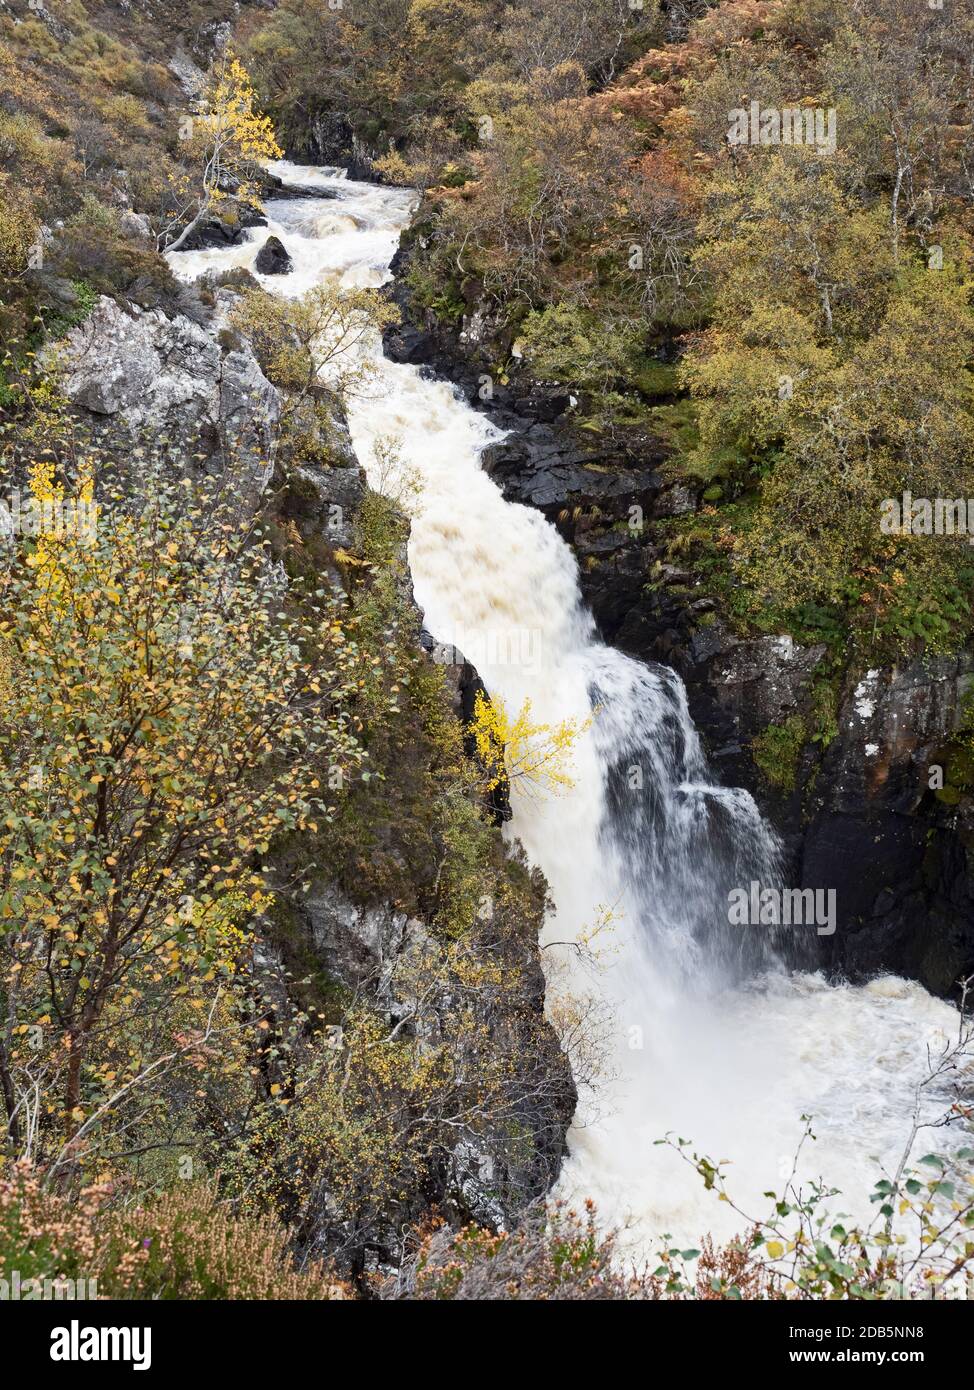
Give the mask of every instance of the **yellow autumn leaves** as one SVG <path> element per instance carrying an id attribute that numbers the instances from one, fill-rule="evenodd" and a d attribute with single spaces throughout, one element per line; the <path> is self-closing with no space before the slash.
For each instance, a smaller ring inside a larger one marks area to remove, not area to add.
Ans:
<path id="1" fill-rule="evenodd" d="M 61 559 L 62 547 L 90 543 L 97 523 L 97 507 L 94 501 L 94 476 L 89 465 L 82 463 L 73 496 L 67 498 L 64 485 L 56 480 L 53 460 L 36 461 L 29 470 L 29 488 L 36 547 L 26 563 L 35 570 L 38 605 L 44 606 L 55 602 L 64 589 L 65 579 Z"/>
<path id="2" fill-rule="evenodd" d="M 537 722 L 533 719 L 530 700 L 526 699 L 518 712 L 512 715 L 501 698 L 477 694 L 470 728 L 479 761 L 484 770 L 487 792 L 495 790 L 506 781 L 530 793 L 555 794 L 569 790 L 574 786 L 571 757 L 576 741 L 591 727 L 592 719 L 569 718 L 555 723 Z"/>
<path id="3" fill-rule="evenodd" d="M 284 152 L 278 144 L 271 119 L 255 110 L 256 95 L 247 72 L 237 56 L 229 51 L 212 85 L 203 113 L 197 118 L 209 155 L 230 165 L 250 163 L 257 164 L 264 160 L 281 158 Z M 245 201 L 256 201 L 256 190 L 246 182 L 236 189 L 235 196 Z M 218 184 L 214 184 L 211 194 L 214 200 L 222 196 Z"/>

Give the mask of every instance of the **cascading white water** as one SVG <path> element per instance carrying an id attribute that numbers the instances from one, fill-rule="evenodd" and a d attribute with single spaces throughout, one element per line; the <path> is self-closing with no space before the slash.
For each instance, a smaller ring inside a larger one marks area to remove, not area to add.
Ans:
<path id="1" fill-rule="evenodd" d="M 384 358 L 374 344 L 374 378 L 366 394 L 347 403 L 353 443 L 375 486 L 397 490 L 408 476 L 418 479 L 409 552 L 416 596 L 434 638 L 465 653 L 492 692 L 516 710 L 526 698 L 540 723 L 597 715 L 574 751 L 574 789 L 547 799 L 513 791 L 513 831 L 549 882 L 556 909 L 545 931 L 550 961 L 563 961 L 557 986 L 599 996 L 610 1019 L 608 1076 L 595 1096 L 583 1096 L 560 1186 L 565 1195 L 594 1197 L 607 1224 L 631 1224 L 635 1244 L 648 1251 L 664 1232 L 685 1243 L 733 1234 L 742 1223 L 673 1152 L 654 1141 L 674 1131 L 714 1159 L 730 1159 L 734 1198 L 759 1216 L 767 1210 L 762 1192 L 781 1188 L 803 1129 L 801 1114 L 814 1114 L 817 1143 L 802 1154 L 805 1177 L 823 1176 L 843 1192 L 842 1210 L 864 1210 L 880 1161 L 895 1163 L 909 1132 L 913 1087 L 925 1070 L 926 1049 L 956 1031 L 957 1012 L 909 982 L 887 977 L 864 987 L 830 986 L 819 976 L 777 966 L 762 928 L 731 928 L 726 919 L 727 887 L 777 877 L 777 846 L 748 793 L 713 785 L 675 673 L 634 662 L 600 643 L 582 605 L 572 552 L 540 514 L 505 500 L 480 466 L 481 453 L 498 432 L 446 383 Z M 337 171 L 281 163 L 271 167 L 289 183 L 336 193 L 329 201 L 298 199 L 271 203 L 269 223 L 241 246 L 173 254 L 171 266 L 183 279 L 253 261 L 267 231 L 279 236 L 294 261 L 292 274 L 258 278 L 272 292 L 296 296 L 328 276 L 343 286 L 377 286 L 389 279 L 389 265 L 415 202 L 411 193 L 348 181 Z M 617 916 L 604 956 L 595 968 L 585 952 L 556 944 L 583 939 L 607 907 Z M 396 477 L 388 477 L 389 441 L 396 444 Z"/>

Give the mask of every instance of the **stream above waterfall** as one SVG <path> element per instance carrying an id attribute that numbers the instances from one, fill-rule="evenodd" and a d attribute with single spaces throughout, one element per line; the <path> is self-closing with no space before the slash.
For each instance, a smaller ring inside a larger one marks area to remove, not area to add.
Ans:
<path id="1" fill-rule="evenodd" d="M 435 641 L 458 649 L 475 664 L 488 690 L 515 710 L 530 699 L 533 720 L 550 724 L 592 720 L 573 750 L 573 788 L 547 798 L 513 787 L 511 833 L 547 878 L 554 907 L 544 936 L 552 990 L 592 1001 L 592 1017 L 601 1020 L 602 1081 L 582 1092 L 558 1193 L 572 1199 L 593 1198 L 605 1224 L 627 1227 L 633 1248 L 649 1252 L 664 1234 L 684 1244 L 733 1235 L 745 1224 L 661 1138 L 673 1132 L 713 1159 L 729 1161 L 729 1187 L 739 1206 L 760 1217 L 768 1207 L 764 1192 L 783 1189 L 810 1114 L 815 1140 L 802 1146 L 797 1180 L 823 1178 L 842 1193 L 834 1210 L 869 1213 L 868 1194 L 883 1165 L 895 1167 L 910 1132 L 915 1087 L 926 1073 L 928 1048 L 938 1051 L 957 1030 L 957 1011 L 913 983 L 889 976 L 856 988 L 783 966 L 767 927 L 730 925 L 726 897 L 733 886 L 781 881 L 779 845 L 748 792 L 719 786 L 710 773 L 676 673 L 630 659 L 602 643 L 580 599 L 576 561 L 568 546 L 541 513 L 508 501 L 480 466 L 481 454 L 501 434 L 445 381 L 384 358 L 374 342 L 371 381 L 346 403 L 353 446 L 374 487 L 404 499 L 411 518 L 409 560 L 417 601 Z M 294 262 L 291 274 L 256 277 L 269 291 L 294 297 L 326 278 L 348 288 L 381 286 L 416 203 L 411 191 L 349 181 L 338 171 L 280 163 L 270 166 L 288 185 L 328 191 L 329 198 L 281 199 L 268 204 L 268 224 L 239 245 L 172 254 L 170 266 L 184 280 L 235 266 L 250 268 L 267 234 L 278 236 Z M 943 1110 L 943 1095 L 926 1098 L 931 1117 Z M 591 931 L 609 913 L 612 923 L 588 945 Z"/>

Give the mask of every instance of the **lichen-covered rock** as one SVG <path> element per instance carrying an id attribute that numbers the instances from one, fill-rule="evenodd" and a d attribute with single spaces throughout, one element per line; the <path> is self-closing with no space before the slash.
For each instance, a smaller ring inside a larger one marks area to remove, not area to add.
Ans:
<path id="1" fill-rule="evenodd" d="M 745 740 L 787 717 L 800 706 L 811 678 L 826 652 L 824 644 L 804 648 L 787 635 L 737 640 L 715 623 L 698 631 L 690 645 L 691 660 L 697 665 L 699 678 L 706 680 L 715 703 L 714 719 L 722 718 Z"/>
<path id="2" fill-rule="evenodd" d="M 301 521 L 312 526 L 335 547 L 351 546 L 355 540 L 358 511 L 366 486 L 363 472 L 353 460 L 348 466 L 323 468 L 307 463 L 293 466 L 290 482 L 290 498 L 300 496 L 300 503 L 291 504 L 288 498 L 283 500 L 282 515 L 288 516 L 300 506 Z"/>
<path id="3" fill-rule="evenodd" d="M 126 209 L 121 214 L 119 220 L 119 226 L 122 233 L 127 239 L 138 242 L 144 245 L 155 245 L 155 239 L 148 215 L 143 213 L 138 213 L 131 209 Z"/>
<path id="4" fill-rule="evenodd" d="M 206 83 L 205 74 L 188 53 L 180 46 L 172 55 L 167 64 L 169 70 L 179 84 L 186 96 L 196 99 L 202 92 Z"/>
<path id="5" fill-rule="evenodd" d="M 177 440 L 184 455 L 199 453 L 232 468 L 242 479 L 262 490 L 270 474 L 280 412 L 280 399 L 246 342 L 221 343 L 218 333 L 219 319 L 206 328 L 179 314 L 169 319 L 161 310 L 141 310 L 135 305 L 124 308 L 103 295 L 86 321 L 70 331 L 58 349 L 64 389 L 71 402 L 96 416 L 112 418 L 133 443 L 156 446 Z"/>
<path id="6" fill-rule="evenodd" d="M 425 923 L 384 902 L 358 903 L 330 879 L 318 878 L 300 898 L 291 899 L 292 923 L 291 952 L 299 940 L 305 967 L 311 958 L 346 992 L 384 1014 L 389 1028 L 435 1053 L 445 1045 L 452 1058 L 466 1058 L 466 1065 L 506 1079 L 505 1122 L 491 1126 L 458 1118 L 436 1164 L 427 1175 L 425 1195 L 415 1194 L 407 1215 L 419 1221 L 424 1204 L 432 1202 L 458 1226 L 473 1221 L 498 1228 L 511 1225 L 521 1208 L 543 1196 L 557 1177 L 576 1100 L 569 1064 L 544 1016 L 544 980 L 536 945 L 518 938 L 485 902 L 477 940 L 470 945 L 474 958 L 508 967 L 508 986 L 499 992 L 486 985 L 473 996 L 455 973 L 449 946 Z M 393 1259 L 397 1248 L 392 1232 L 377 1228 L 359 1237 Z M 334 1223 L 340 1217 L 326 1189 L 318 1195 L 319 1208 L 309 1225 Z"/>
<path id="7" fill-rule="evenodd" d="M 302 914 L 308 922 L 313 950 L 329 974 L 351 989 L 360 989 L 367 984 L 378 990 L 381 979 L 404 948 L 411 927 L 406 915 L 383 904 L 366 907 L 354 903 L 331 882 L 316 882 L 301 903 Z"/>
<path id="8" fill-rule="evenodd" d="M 928 772 L 937 759 L 937 750 L 950 739 L 959 727 L 965 694 L 973 682 L 971 654 L 963 653 L 958 657 L 932 657 L 890 670 L 868 670 L 851 686 L 839 716 L 840 735 L 832 763 L 829 800 L 836 809 L 860 805 L 864 797 L 883 797 L 903 811 L 913 811 L 931 788 Z"/>

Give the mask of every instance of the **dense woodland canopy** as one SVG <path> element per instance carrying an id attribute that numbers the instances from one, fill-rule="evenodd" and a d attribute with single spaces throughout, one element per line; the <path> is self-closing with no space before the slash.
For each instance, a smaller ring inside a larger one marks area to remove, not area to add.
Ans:
<path id="1" fill-rule="evenodd" d="M 340 404 L 318 384 L 317 332 L 324 320 L 352 338 L 395 321 L 395 310 L 375 292 L 272 302 L 251 283 L 178 286 L 161 253 L 208 217 L 239 226 L 260 202 L 263 161 L 278 150 L 422 191 L 405 273 L 412 303 L 453 329 L 475 301 L 488 309 L 492 373 L 560 384 L 574 393 L 581 432 L 663 442 L 668 477 L 704 487 L 705 507 L 664 523 L 669 558 L 694 564 L 737 633 L 778 632 L 827 645 L 833 670 L 957 650 L 972 632 L 974 554 L 963 535 L 935 546 L 879 527 L 884 498 L 974 496 L 974 12 L 959 0 L 671 0 L 343 0 L 289 0 L 239 10 L 228 53 L 212 42 L 230 7 L 198 0 L 176 21 L 165 6 L 0 0 L 0 449 L 5 491 L 100 507 L 98 537 L 5 537 L 0 585 L 0 1272 L 97 1274 L 106 1293 L 175 1297 L 648 1297 L 882 1296 L 895 1270 L 887 1240 L 797 1244 L 789 1280 L 770 1268 L 784 1244 L 778 1214 L 746 1246 L 670 1254 L 646 1277 L 622 1278 L 592 1214 L 529 1212 L 510 1237 L 471 1222 L 451 1183 L 459 1146 L 487 1146 L 507 1212 L 541 1197 L 575 1099 L 559 1045 L 580 1071 L 592 1053 L 584 1001 L 545 1022 L 538 939 L 545 885 L 499 838 L 497 785 L 518 772 L 517 712 L 485 714 L 467 746 L 442 673 L 424 654 L 405 572 L 403 519 L 386 499 L 365 492 L 350 537 L 334 545 L 308 524 L 307 469 L 343 467 Z M 195 438 L 117 440 L 66 398 L 51 347 L 89 317 L 99 297 L 203 324 L 226 287 L 246 290 L 221 334 L 250 344 L 282 402 L 271 489 L 258 507 L 241 508 L 233 446 Z M 394 982 L 336 980 L 309 948 L 301 890 L 323 872 L 362 910 L 384 904 L 419 926 Z M 728 142 L 730 113 L 750 106 L 835 112 L 836 147 Z M 961 1204 L 944 1262 L 970 1260 L 971 1209 Z M 930 1170 L 901 1196 L 929 1234 Z M 190 96 L 169 63 L 189 45 L 201 87 Z M 693 1160 L 708 1187 L 724 1180 L 708 1159 Z"/>

